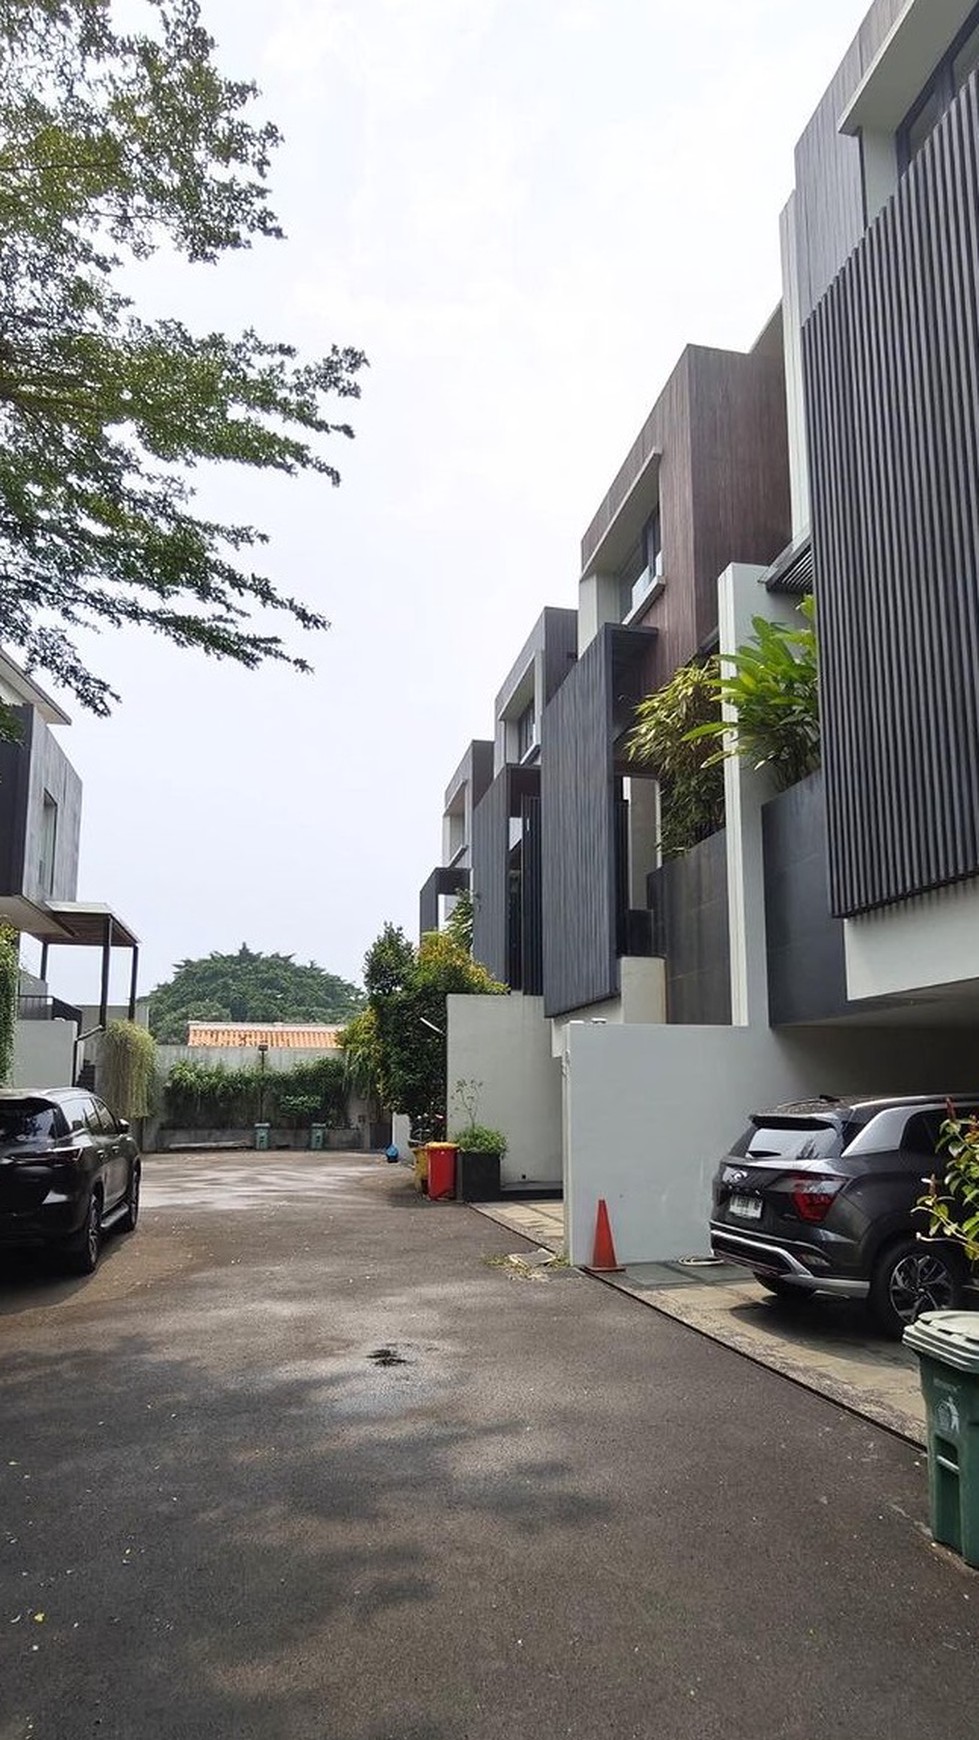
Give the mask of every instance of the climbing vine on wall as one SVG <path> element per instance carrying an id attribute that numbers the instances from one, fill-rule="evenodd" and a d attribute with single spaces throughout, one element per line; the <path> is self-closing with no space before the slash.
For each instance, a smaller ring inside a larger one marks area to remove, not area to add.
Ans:
<path id="1" fill-rule="evenodd" d="M 0 1087 L 9 1081 L 12 1068 L 19 982 L 19 934 L 9 926 L 0 925 Z"/>

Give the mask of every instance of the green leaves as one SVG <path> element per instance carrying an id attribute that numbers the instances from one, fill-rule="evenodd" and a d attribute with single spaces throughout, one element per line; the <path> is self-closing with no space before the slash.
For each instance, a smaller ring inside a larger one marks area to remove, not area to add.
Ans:
<path id="1" fill-rule="evenodd" d="M 322 441 L 353 436 L 349 423 L 327 414 L 328 401 L 358 397 L 363 353 L 346 346 L 304 363 L 291 346 L 254 333 L 196 335 L 174 320 L 143 322 L 117 287 L 116 270 L 167 245 L 192 261 L 207 262 L 280 233 L 264 187 L 278 131 L 247 119 L 256 89 L 221 77 L 195 0 L 149 0 L 152 27 L 146 35 L 118 33 L 104 0 L 0 0 L 0 612 L 5 638 L 95 712 L 106 713 L 115 695 L 81 660 L 70 637 L 73 628 L 134 625 L 250 668 L 272 659 L 308 669 L 276 633 L 250 626 L 255 609 L 276 611 L 308 633 L 328 627 L 325 617 L 277 590 L 242 557 L 266 541 L 256 526 L 217 523 L 195 513 L 188 474 L 202 461 L 340 480 Z"/>
<path id="2" fill-rule="evenodd" d="M 154 1040 L 145 1028 L 134 1022 L 120 1020 L 109 1023 L 100 1041 L 98 1064 L 98 1091 L 116 1116 L 132 1121 L 146 1117 L 150 1110 L 150 1099 L 155 1067 L 156 1049 Z"/>
<path id="3" fill-rule="evenodd" d="M 942 1123 L 938 1147 L 947 1154 L 943 1178 L 933 1175 L 927 1182 L 927 1189 L 916 1205 L 917 1211 L 927 1217 L 929 1238 L 948 1238 L 959 1244 L 971 1262 L 979 1262 L 979 1121 L 974 1115 L 961 1120 L 950 1105 L 948 1118 Z"/>
<path id="4" fill-rule="evenodd" d="M 799 607 L 808 624 L 799 630 L 758 616 L 753 619 L 753 639 L 722 662 L 725 667 L 716 679 L 716 700 L 734 716 L 701 723 L 688 733 L 689 743 L 723 739 L 725 744 L 703 764 L 713 767 L 732 754 L 749 760 L 756 769 L 769 768 L 778 789 L 782 791 L 817 770 L 821 754 L 818 685 L 818 653 L 812 597 L 807 597 Z"/>
<path id="5" fill-rule="evenodd" d="M 713 659 L 680 668 L 663 688 L 644 698 L 636 709 L 636 723 L 626 744 L 630 758 L 649 769 L 660 783 L 660 850 L 664 859 L 678 856 L 724 826 L 724 772 L 693 743 L 700 730 L 710 729 L 720 718 L 717 659 Z"/>
<path id="6" fill-rule="evenodd" d="M 180 962 L 171 981 L 151 993 L 150 1020 L 152 1031 L 160 1042 L 185 1043 L 188 1021 L 335 1023 L 348 1019 L 362 1003 L 361 992 L 353 985 L 321 969 L 316 963 L 298 964 L 291 955 L 255 953 L 244 946 L 237 954 L 212 953 L 205 958 Z"/>
<path id="7" fill-rule="evenodd" d="M 416 950 L 400 928 L 387 923 L 365 958 L 365 982 L 369 999 L 368 1008 L 347 1027 L 340 1038 L 346 1049 L 351 1078 L 369 1084 L 385 1109 L 407 1113 L 414 1123 L 431 1133 L 444 1132 L 446 1113 L 446 997 L 450 994 L 501 994 L 505 990 L 448 930 L 425 934 Z"/>

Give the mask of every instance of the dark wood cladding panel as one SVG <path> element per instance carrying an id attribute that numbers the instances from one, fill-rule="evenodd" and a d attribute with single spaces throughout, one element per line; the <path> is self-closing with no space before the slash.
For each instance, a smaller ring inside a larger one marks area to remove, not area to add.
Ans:
<path id="1" fill-rule="evenodd" d="M 808 317 L 863 234 L 865 218 L 860 140 L 839 132 L 840 119 L 897 18 L 904 9 L 907 0 L 875 0 L 797 146 L 795 156 L 800 304 L 803 322 Z"/>
<path id="2" fill-rule="evenodd" d="M 979 212 L 979 104 L 975 77 L 939 125 L 803 330 L 813 499 L 813 542 L 820 621 L 831 906 L 836 915 L 855 915 L 979 872 Z"/>
<path id="3" fill-rule="evenodd" d="M 648 877 L 647 887 L 654 925 L 654 952 L 665 958 L 668 1021 L 672 1024 L 729 1025 L 731 1020 L 730 961 L 726 836 L 723 830 L 700 843 L 680 857 L 667 862 Z"/>
<path id="4" fill-rule="evenodd" d="M 473 954 L 498 980 L 509 981 L 508 932 L 509 768 L 503 768 L 473 811 L 472 882 L 474 913 L 473 936 Z"/>
<path id="5" fill-rule="evenodd" d="M 441 896 L 455 896 L 469 888 L 470 872 L 465 868 L 438 867 L 434 870 L 420 891 L 419 914 L 419 928 L 421 937 L 439 929 L 440 914 L 439 901 Z"/>
<path id="6" fill-rule="evenodd" d="M 752 353 L 738 353 L 696 346 L 686 348 L 582 543 L 583 571 L 650 451 L 661 451 L 658 479 L 665 585 L 642 621 L 660 634 L 651 680 L 661 684 L 693 656 L 717 627 L 717 579 L 732 561 L 769 565 L 789 542 L 791 526 L 784 371 L 780 317 L 775 317 Z"/>
<path id="7" fill-rule="evenodd" d="M 590 644 L 544 712 L 542 724 L 541 782 L 542 816 L 543 991 L 546 1015 L 553 1016 L 618 995 L 619 984 L 615 945 L 614 826 L 611 729 L 612 639 L 607 626 Z"/>
<path id="8" fill-rule="evenodd" d="M 661 656 L 674 660 L 665 669 L 667 676 L 696 650 L 717 626 L 717 578 L 731 563 L 771 564 L 792 537 L 784 366 L 780 319 L 774 324 L 779 343 L 765 345 L 748 355 L 699 349 L 691 353 L 690 396 L 690 506 L 693 546 L 694 639 L 687 644 L 664 645 Z"/>

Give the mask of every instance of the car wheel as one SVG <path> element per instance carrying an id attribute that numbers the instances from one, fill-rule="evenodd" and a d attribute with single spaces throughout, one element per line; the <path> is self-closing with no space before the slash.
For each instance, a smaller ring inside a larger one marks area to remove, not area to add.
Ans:
<path id="1" fill-rule="evenodd" d="M 122 1231 L 133 1232 L 137 1225 L 139 1213 L 141 1169 L 139 1161 L 135 1160 L 132 1166 L 127 1192 L 125 1198 L 125 1211 L 120 1223 Z"/>
<path id="2" fill-rule="evenodd" d="M 909 1237 L 887 1249 L 877 1263 L 871 1282 L 869 1300 L 871 1313 L 879 1328 L 896 1338 L 925 1311 L 955 1308 L 961 1301 L 963 1278 L 961 1266 L 950 1251 Z"/>
<path id="3" fill-rule="evenodd" d="M 80 1274 L 92 1274 L 98 1265 L 102 1240 L 102 1207 L 101 1196 L 97 1191 L 93 1191 L 89 1200 L 88 1210 L 83 1228 L 68 1248 L 69 1263 L 73 1271 Z"/>

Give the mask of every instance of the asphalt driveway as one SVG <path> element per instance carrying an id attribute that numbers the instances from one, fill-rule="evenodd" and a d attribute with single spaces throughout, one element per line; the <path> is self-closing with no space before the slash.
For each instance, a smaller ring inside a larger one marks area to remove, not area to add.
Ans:
<path id="1" fill-rule="evenodd" d="M 474 1740 L 502 1736 L 688 1740 L 820 1740 L 846 1732 L 871 1740 L 973 1740 L 979 1582 L 927 1542 L 924 1459 L 912 1448 L 611 1290 L 561 1269 L 533 1281 L 496 1261 L 518 1241 L 480 1215 L 416 1198 L 403 1171 L 359 1158 L 262 1155 L 148 1160 L 144 1222 L 134 1239 L 111 1241 L 98 1274 L 85 1283 L 7 1263 L 0 1286 L 0 1740 L 174 1740 L 207 1735 L 226 1740 Z"/>

